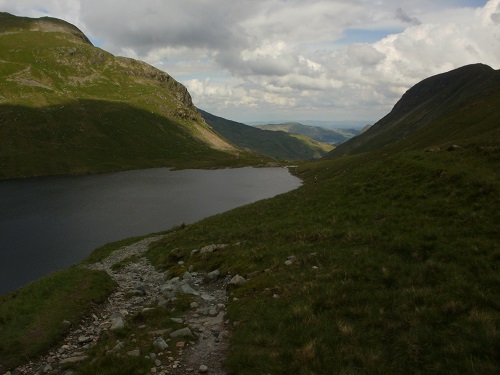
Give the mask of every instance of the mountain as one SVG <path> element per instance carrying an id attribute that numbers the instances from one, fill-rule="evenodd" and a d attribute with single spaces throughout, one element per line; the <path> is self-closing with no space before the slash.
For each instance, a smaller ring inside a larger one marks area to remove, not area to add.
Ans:
<path id="1" fill-rule="evenodd" d="M 201 110 L 199 110 L 207 123 L 216 131 L 234 144 L 243 149 L 252 151 L 280 160 L 307 160 L 320 158 L 334 147 L 324 143 L 321 143 L 303 135 L 294 135 L 283 132 L 279 132 L 264 130 L 233 121 L 222 118 Z"/>
<path id="2" fill-rule="evenodd" d="M 247 125 L 255 126 L 264 125 L 275 125 L 292 122 L 299 122 L 304 125 L 321 127 L 321 128 L 334 130 L 341 129 L 353 129 L 357 130 L 362 129 L 365 125 L 369 123 L 373 123 L 373 121 L 367 120 L 334 120 L 330 121 L 324 120 L 302 120 L 298 121 L 280 120 L 269 120 L 265 121 L 254 121 L 246 122 Z"/>
<path id="3" fill-rule="evenodd" d="M 288 122 L 286 123 L 276 124 L 256 125 L 255 127 L 260 129 L 274 131 L 282 131 L 287 133 L 304 135 L 317 141 L 333 144 L 338 144 L 346 141 L 356 135 L 360 133 L 360 131 L 356 129 L 337 129 L 333 130 L 322 128 L 318 126 L 304 125 L 300 123 L 292 122 Z"/>
<path id="4" fill-rule="evenodd" d="M 197 111 L 186 88 L 167 74 L 143 62 L 113 55 L 94 46 L 78 28 L 64 21 L 46 17 L 35 19 L 0 13 L 0 179 L 16 177 L 55 174 L 96 172 L 162 166 L 174 167 L 196 162 L 200 166 L 213 163 L 223 164 L 235 162 L 244 154 L 214 131 Z"/>
<path id="5" fill-rule="evenodd" d="M 223 279 L 206 285 L 212 294 L 225 287 L 225 281 L 236 274 L 246 279 L 246 283 L 229 287 L 224 321 L 231 334 L 224 366 L 231 374 L 499 374 L 498 315 L 500 308 L 499 238 L 500 206 L 500 97 L 496 74 L 475 65 L 458 71 L 476 78 L 464 79 L 460 73 L 444 83 L 469 82 L 452 90 L 431 83 L 427 97 L 437 96 L 437 101 L 420 97 L 406 103 L 411 88 L 389 122 L 400 125 L 393 128 L 402 133 L 406 124 L 415 125 L 404 137 L 369 145 L 369 150 L 300 164 L 293 172 L 304 180 L 299 189 L 210 217 L 196 223 L 173 228 L 162 240 L 151 244 L 145 255 L 154 267 L 175 280 L 192 267 L 200 276 L 212 272 Z M 48 358 L 50 351 L 65 344 L 66 320 L 77 327 L 87 311 L 96 312 L 94 304 L 107 299 L 113 283 L 105 273 L 74 266 L 0 298 L 0 374 L 33 358 Z M 165 307 L 155 306 L 125 316 L 126 331 L 105 331 L 92 349 L 83 352 L 82 363 L 59 364 L 60 357 L 50 355 L 54 372 L 68 370 L 84 374 L 149 373 L 152 360 L 125 355 L 130 349 L 151 353 L 151 332 L 179 329 L 170 317 L 186 319 L 195 312 L 188 307 L 192 299 L 178 294 Z M 138 238 L 103 246 L 90 257 L 96 262 Z M 435 118 L 422 126 L 407 115 L 421 111 Z M 141 260 L 139 255 L 115 264 L 119 267 Z M 456 96 L 469 99 L 454 108 L 447 101 L 461 102 Z M 119 339 L 125 347 L 109 351 Z M 490 80 L 481 80 L 478 71 L 490 75 Z M 196 251 L 207 246 L 218 251 Z M 197 348 L 197 338 L 193 338 L 192 348 Z"/>
<path id="6" fill-rule="evenodd" d="M 394 149 L 413 148 L 424 148 L 468 137 L 481 130 L 493 129 L 498 120 L 494 106 L 498 104 L 498 99 L 500 95 L 500 72 L 482 64 L 469 65 L 425 79 L 408 90 L 396 104 L 390 113 L 360 135 L 355 137 L 341 145 L 331 152 L 328 156 L 336 156 L 348 154 L 354 154 L 376 150 L 389 145 Z M 469 115 L 474 112 L 474 116 Z"/>

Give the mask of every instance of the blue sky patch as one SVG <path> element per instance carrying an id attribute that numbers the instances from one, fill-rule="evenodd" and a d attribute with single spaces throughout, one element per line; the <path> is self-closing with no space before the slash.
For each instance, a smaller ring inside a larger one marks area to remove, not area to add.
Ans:
<path id="1" fill-rule="evenodd" d="M 93 45 L 100 48 L 104 43 L 105 41 L 101 39 L 99 39 L 93 38 L 89 36 L 89 38 Z"/>
<path id="2" fill-rule="evenodd" d="M 388 30 L 378 30 L 356 29 L 346 29 L 344 33 L 344 37 L 336 42 L 340 44 L 365 43 L 373 43 L 378 41 L 382 39 L 391 34 L 401 33 L 403 30 L 394 29 Z"/>

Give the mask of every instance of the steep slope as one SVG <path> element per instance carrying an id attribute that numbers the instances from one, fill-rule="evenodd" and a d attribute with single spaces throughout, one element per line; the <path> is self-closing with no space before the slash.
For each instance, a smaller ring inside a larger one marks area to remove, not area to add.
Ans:
<path id="1" fill-rule="evenodd" d="M 277 124 L 260 125 L 254 126 L 260 129 L 275 131 L 282 131 L 294 134 L 304 135 L 317 141 L 333 144 L 343 143 L 354 136 L 360 133 L 360 131 L 355 129 L 327 129 L 317 126 L 304 125 L 300 123 L 291 122 L 287 123 Z"/>
<path id="2" fill-rule="evenodd" d="M 0 17 L 0 142 L 0 178 L 48 174 L 91 172 L 157 166 L 174 166 L 193 160 L 206 162 L 236 159 L 234 146 L 221 137 L 208 126 L 194 107 L 187 89 L 166 73 L 139 61 L 114 56 L 96 47 L 75 27 L 63 21 L 51 18 L 30 19 L 2 13 Z"/>
<path id="3" fill-rule="evenodd" d="M 250 150 L 280 160 L 306 160 L 320 158 L 334 147 L 327 144 L 318 142 L 308 137 L 292 135 L 281 131 L 277 132 L 263 130 L 240 123 L 222 118 L 201 110 L 199 110 L 205 120 L 213 129 L 236 145 L 243 149 Z"/>
<path id="4" fill-rule="evenodd" d="M 337 156 L 345 154 L 354 154 L 379 149 L 384 146 L 389 145 L 396 150 L 405 147 L 427 147 L 453 140 L 449 138 L 452 134 L 457 140 L 462 136 L 468 136 L 475 130 L 470 127 L 487 126 L 496 126 L 491 117 L 496 114 L 495 107 L 485 107 L 479 121 L 475 118 L 461 117 L 460 113 L 468 113 L 468 110 L 487 101 L 493 101 L 492 105 L 498 106 L 498 96 L 500 92 L 500 72 L 482 64 L 473 64 L 425 79 L 407 91 L 396 104 L 390 113 L 362 134 L 343 144 L 331 152 L 328 156 Z"/>

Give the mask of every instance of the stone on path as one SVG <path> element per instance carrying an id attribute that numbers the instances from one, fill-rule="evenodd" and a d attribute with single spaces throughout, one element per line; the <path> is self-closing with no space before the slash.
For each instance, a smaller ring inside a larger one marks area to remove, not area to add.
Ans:
<path id="1" fill-rule="evenodd" d="M 199 372 L 202 373 L 206 373 L 208 371 L 208 367 L 205 365 L 201 365 L 199 368 Z"/>
<path id="2" fill-rule="evenodd" d="M 77 356 L 65 358 L 60 361 L 60 364 L 73 363 L 81 362 L 87 359 L 88 357 L 87 355 L 83 355 L 81 356 Z"/>
<path id="3" fill-rule="evenodd" d="M 92 338 L 88 336 L 79 336 L 78 338 L 78 342 L 81 344 L 87 343 L 92 341 Z"/>
<path id="4" fill-rule="evenodd" d="M 177 337 L 186 337 L 188 336 L 193 337 L 191 330 L 187 327 L 180 329 L 170 333 L 170 337 L 174 338 Z"/>
<path id="5" fill-rule="evenodd" d="M 182 284 L 179 290 L 179 291 L 184 294 L 189 294 L 197 296 L 200 294 L 193 289 L 193 288 L 186 284 L 183 285 Z"/>
<path id="6" fill-rule="evenodd" d="M 214 282 L 218 280 L 220 276 L 220 272 L 218 269 L 208 273 L 208 275 L 207 276 L 210 281 Z"/>
<path id="7" fill-rule="evenodd" d="M 153 344 L 156 348 L 160 350 L 164 350 L 168 348 L 168 345 L 165 340 L 161 337 L 158 337 L 153 343 Z"/>
<path id="8" fill-rule="evenodd" d="M 122 317 L 120 316 L 113 319 L 111 325 L 110 330 L 115 330 L 119 329 L 124 328 L 125 324 L 125 323 Z"/>

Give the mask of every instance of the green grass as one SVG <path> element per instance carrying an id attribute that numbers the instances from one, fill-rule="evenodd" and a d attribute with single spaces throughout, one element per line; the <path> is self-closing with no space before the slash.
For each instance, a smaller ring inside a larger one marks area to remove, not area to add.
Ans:
<path id="1" fill-rule="evenodd" d="M 500 147 L 486 149 L 466 144 L 459 152 L 428 153 L 423 151 L 411 151 L 375 158 L 369 155 L 360 155 L 305 165 L 298 170 L 307 183 L 296 191 L 212 217 L 192 225 L 156 244 L 149 252 L 150 259 L 160 267 L 173 268 L 179 259 L 208 271 L 218 268 L 224 273 L 239 274 L 250 278 L 248 283 L 232 292 L 239 300 L 229 305 L 230 320 L 239 322 L 233 333 L 227 364 L 235 374 L 316 374 L 331 373 L 350 374 L 365 373 L 398 374 L 406 372 L 420 374 L 443 373 L 494 373 L 498 371 L 498 315 L 500 308 L 499 239 Z M 191 250 L 212 243 L 230 243 L 230 248 L 215 253 L 191 255 Z M 298 258 L 292 266 L 285 266 L 284 262 L 292 254 Z"/>
<path id="2" fill-rule="evenodd" d="M 7 125 L 0 128 L 0 178 L 7 178 L 54 174 L 79 174 L 154 167 L 173 167 L 184 168 L 188 167 L 235 166 L 266 163 L 269 159 L 243 152 L 238 155 L 232 155 L 212 148 L 191 136 L 188 132 L 163 116 L 133 107 L 125 103 L 81 100 L 64 105 L 38 108 L 0 105 L 0 123 Z"/>
<path id="3" fill-rule="evenodd" d="M 114 288 L 115 284 L 105 272 L 87 270 L 80 267 L 72 267 L 72 268 L 49 275 L 15 291 L 0 297 L 0 365 L 10 368 L 14 367 L 44 352 L 49 348 L 59 343 L 71 327 L 63 321 L 69 321 L 73 325 L 78 324 L 81 318 L 90 312 L 94 305 L 105 300 Z"/>

